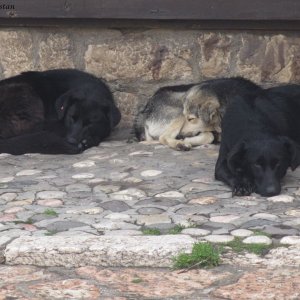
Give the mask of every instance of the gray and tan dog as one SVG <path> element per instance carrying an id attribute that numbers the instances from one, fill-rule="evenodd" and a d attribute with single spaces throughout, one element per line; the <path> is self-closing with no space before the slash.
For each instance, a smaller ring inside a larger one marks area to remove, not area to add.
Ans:
<path id="1" fill-rule="evenodd" d="M 149 100 L 143 108 L 137 113 L 134 124 L 134 131 L 136 138 L 140 141 L 151 141 L 158 140 L 162 144 L 167 145 L 173 149 L 185 151 L 189 150 L 194 146 L 212 143 L 215 140 L 220 142 L 221 124 L 221 119 L 224 114 L 226 106 L 233 97 L 243 97 L 243 94 L 251 92 L 254 83 L 241 77 L 225 78 L 209 80 L 196 84 L 172 86 L 160 88 Z"/>

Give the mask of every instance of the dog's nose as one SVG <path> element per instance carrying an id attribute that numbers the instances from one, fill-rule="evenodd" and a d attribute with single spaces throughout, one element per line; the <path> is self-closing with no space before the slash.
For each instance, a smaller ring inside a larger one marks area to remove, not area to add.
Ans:
<path id="1" fill-rule="evenodd" d="M 77 144 L 77 140 L 75 138 L 71 137 L 67 137 L 67 142 L 71 144 Z"/>
<path id="2" fill-rule="evenodd" d="M 275 186 L 268 186 L 266 189 L 264 194 L 266 195 L 264 196 L 270 196 L 268 197 L 278 195 L 280 192 L 280 188 L 279 188 Z"/>

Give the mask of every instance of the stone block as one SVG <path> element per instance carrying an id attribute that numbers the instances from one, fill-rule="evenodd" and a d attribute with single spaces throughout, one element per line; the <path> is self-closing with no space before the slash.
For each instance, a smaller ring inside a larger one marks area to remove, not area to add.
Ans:
<path id="1" fill-rule="evenodd" d="M 118 126 L 119 127 L 123 128 L 124 127 L 132 127 L 133 121 L 137 111 L 138 101 L 139 103 L 139 97 L 136 95 L 132 93 L 122 92 L 115 92 L 114 95 L 115 100 L 118 107 L 121 112 L 122 118 Z"/>
<path id="2" fill-rule="evenodd" d="M 211 32 L 212 33 L 205 33 L 201 34 L 198 40 L 200 52 L 200 60 L 199 65 L 201 74 L 205 77 L 213 78 L 216 77 L 229 76 L 230 71 L 231 54 L 235 51 L 234 42 L 235 37 L 231 34 L 227 34 Z"/>
<path id="3" fill-rule="evenodd" d="M 43 70 L 59 68 L 74 68 L 74 65 L 72 57 L 74 50 L 71 42 L 68 36 L 64 34 L 55 34 L 51 34 L 44 40 L 40 43 L 39 48 L 40 69 Z"/>
<path id="4" fill-rule="evenodd" d="M 22 264 L 26 264 L 40 266 L 59 266 L 70 267 L 89 266 L 93 265 L 98 266 L 121 266 L 126 267 L 130 266 L 143 267 L 170 267 L 172 264 L 172 258 L 178 254 L 184 252 L 190 252 L 195 241 L 194 239 L 186 235 L 166 235 L 163 239 L 159 236 L 140 236 L 136 237 L 132 236 L 87 236 L 74 236 L 70 237 L 50 236 L 44 237 L 40 236 L 24 237 L 19 238 L 7 245 L 5 252 L 6 263 L 11 265 Z"/>
<path id="5" fill-rule="evenodd" d="M 277 83 L 278 82 L 283 83 L 287 83 L 299 78 L 300 71 L 298 59 L 299 54 L 299 43 L 295 38 L 287 36 L 281 34 L 277 35 L 267 35 L 241 34 L 241 46 L 237 56 L 236 69 L 236 73 L 242 76 L 244 76 L 257 82 L 265 81 Z"/>
<path id="6" fill-rule="evenodd" d="M 34 68 L 33 49 L 33 43 L 32 36 L 29 32 L 22 30 L 17 31 L 0 31 L 0 45 L 1 43 L 0 52 L 0 63 L 2 67 L 3 71 L 5 77 L 9 77 L 25 71 L 31 70 Z"/>
<path id="7" fill-rule="evenodd" d="M 128 81 L 133 80 L 137 80 L 150 81 L 164 79 L 175 80 L 179 79 L 184 80 L 193 80 L 192 68 L 189 62 L 192 55 L 192 51 L 189 45 L 180 43 L 180 40 L 170 39 L 169 40 L 161 39 L 158 36 L 154 39 L 152 35 L 151 38 L 146 35 L 134 34 L 107 42 L 89 45 L 85 54 L 85 64 L 86 70 L 98 76 L 103 77 L 109 81 L 118 80 Z"/>

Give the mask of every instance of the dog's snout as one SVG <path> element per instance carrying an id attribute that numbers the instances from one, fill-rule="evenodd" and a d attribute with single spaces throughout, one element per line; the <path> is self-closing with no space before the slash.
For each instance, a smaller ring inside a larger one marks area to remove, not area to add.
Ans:
<path id="1" fill-rule="evenodd" d="M 77 144 L 77 140 L 73 137 L 67 137 L 67 142 L 71 144 Z"/>
<path id="2" fill-rule="evenodd" d="M 269 197 L 278 195 L 280 192 L 281 191 L 280 186 L 271 185 L 267 187 L 266 188 L 264 192 L 265 193 L 262 193 L 263 196 L 267 196 Z"/>

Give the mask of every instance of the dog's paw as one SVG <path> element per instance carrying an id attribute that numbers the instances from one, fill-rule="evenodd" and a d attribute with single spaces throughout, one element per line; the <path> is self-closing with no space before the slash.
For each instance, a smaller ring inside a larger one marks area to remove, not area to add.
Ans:
<path id="1" fill-rule="evenodd" d="M 132 143 L 136 143 L 140 141 L 136 136 L 131 136 L 133 137 L 129 137 L 126 142 L 126 143 L 131 144 Z"/>
<path id="2" fill-rule="evenodd" d="M 190 143 L 182 142 L 184 141 L 179 141 L 176 145 L 176 150 L 181 151 L 187 151 L 191 150 L 192 146 Z"/>
<path id="3" fill-rule="evenodd" d="M 251 182 L 247 181 L 241 182 L 243 181 L 239 181 L 234 184 L 232 192 L 232 196 L 248 196 L 255 191 L 255 187 Z"/>
<path id="4" fill-rule="evenodd" d="M 75 145 L 68 144 L 68 146 L 67 144 L 64 150 L 65 153 L 70 154 L 78 154 L 82 152 L 84 150 L 82 149 L 81 149 Z"/>
<path id="5" fill-rule="evenodd" d="M 81 151 L 83 151 L 87 149 L 88 148 L 89 148 L 88 142 L 85 138 L 85 140 L 82 140 L 78 145 L 78 149 Z"/>

